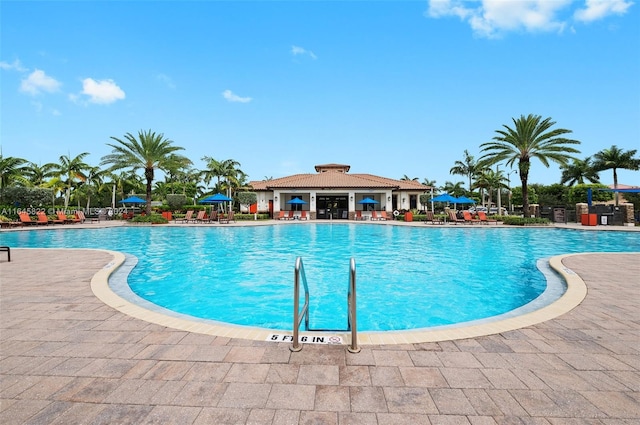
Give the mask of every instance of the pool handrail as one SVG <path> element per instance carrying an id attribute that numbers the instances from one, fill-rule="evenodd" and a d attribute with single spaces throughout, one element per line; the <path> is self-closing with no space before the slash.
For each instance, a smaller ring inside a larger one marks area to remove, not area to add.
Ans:
<path id="1" fill-rule="evenodd" d="M 309 331 L 309 293 L 307 281 L 303 263 L 301 257 L 297 257 L 294 272 L 294 298 L 293 341 L 290 350 L 296 352 L 302 350 L 302 345 L 299 341 L 299 328 L 303 319 L 305 320 L 305 331 Z M 348 352 L 355 353 L 361 352 L 357 342 L 357 326 L 356 303 L 356 272 L 355 259 L 351 258 L 350 263 L 349 284 L 347 298 L 348 307 L 347 330 L 351 332 L 351 345 L 348 346 Z M 302 310 L 300 310 L 300 280 L 304 287 L 304 297 L 305 301 Z"/>
<path id="2" fill-rule="evenodd" d="M 294 352 L 300 351 L 303 345 L 299 343 L 299 327 L 303 318 L 305 319 L 305 330 L 308 330 L 309 326 L 309 317 L 308 313 L 309 307 L 309 294 L 306 276 L 303 263 L 301 257 L 297 257 L 295 262 L 294 281 L 294 311 L 293 342 L 290 350 Z M 300 300 L 300 281 L 301 279 L 304 286 L 304 294 L 305 300 L 303 308 L 301 313 L 299 308 Z"/>

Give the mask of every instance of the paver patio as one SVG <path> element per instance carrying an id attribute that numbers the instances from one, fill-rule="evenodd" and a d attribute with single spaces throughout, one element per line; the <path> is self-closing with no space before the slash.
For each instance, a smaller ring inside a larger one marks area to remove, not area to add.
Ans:
<path id="1" fill-rule="evenodd" d="M 640 424 L 640 254 L 589 254 L 567 257 L 562 262 L 581 276 L 588 286 L 588 295 L 580 306 L 556 319 L 501 334 L 451 341 L 401 345 L 366 345 L 358 355 L 349 353 L 345 346 L 307 345 L 298 353 L 291 352 L 288 344 L 210 336 L 171 329 L 132 318 L 102 303 L 90 290 L 91 277 L 113 259 L 107 252 L 86 250 L 12 249 L 11 263 L 0 257 L 0 424 L 328 424 L 607 424 Z"/>

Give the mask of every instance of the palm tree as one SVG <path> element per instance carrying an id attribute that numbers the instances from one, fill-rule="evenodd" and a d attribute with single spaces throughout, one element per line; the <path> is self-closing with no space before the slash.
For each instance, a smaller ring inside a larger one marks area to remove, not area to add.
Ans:
<path id="1" fill-rule="evenodd" d="M 3 189 L 15 182 L 28 183 L 27 179 L 23 177 L 22 172 L 24 168 L 23 166 L 27 161 L 21 158 L 11 157 L 4 157 L 0 153 L 0 201 L 3 201 Z"/>
<path id="2" fill-rule="evenodd" d="M 527 116 L 521 115 L 519 119 L 512 118 L 515 129 L 503 124 L 504 130 L 496 130 L 497 136 L 493 137 L 493 141 L 485 143 L 480 146 L 485 155 L 480 158 L 480 162 L 491 165 L 505 161 L 508 167 L 512 167 L 517 163 L 522 186 L 523 208 L 525 215 L 529 215 L 529 204 L 527 188 L 529 172 L 531 165 L 531 159 L 537 158 L 545 167 L 549 167 L 549 160 L 564 166 L 570 159 L 575 159 L 570 154 L 580 151 L 568 145 L 581 144 L 576 140 L 560 137 L 573 131 L 565 129 L 551 129 L 556 123 L 549 118 L 543 119 L 537 115 L 530 114 Z"/>
<path id="3" fill-rule="evenodd" d="M 617 169 L 638 170 L 640 167 L 640 159 L 634 157 L 637 151 L 638 150 L 630 150 L 626 152 L 614 145 L 611 148 L 602 150 L 594 155 L 594 167 L 597 171 L 601 171 L 609 169 L 613 170 L 614 191 L 618 189 Z M 616 207 L 619 202 L 619 193 L 616 192 Z"/>
<path id="4" fill-rule="evenodd" d="M 59 164 L 52 164 L 53 172 L 57 174 L 64 184 L 64 208 L 67 209 L 69 204 L 72 189 L 76 186 L 76 180 L 82 182 L 86 180 L 85 172 L 90 166 L 82 161 L 90 153 L 84 152 L 73 158 L 68 155 L 63 155 L 59 157 Z"/>
<path id="5" fill-rule="evenodd" d="M 54 164 L 47 164 L 40 166 L 37 164 L 30 162 L 23 169 L 24 176 L 28 179 L 30 185 L 34 187 L 46 187 L 49 178 L 54 177 Z"/>
<path id="6" fill-rule="evenodd" d="M 477 175 L 481 171 L 477 162 L 471 154 L 467 151 L 469 150 L 464 150 L 464 159 L 461 161 L 456 161 L 453 166 L 450 170 L 450 174 L 466 176 L 468 179 L 469 184 L 468 188 L 470 193 L 472 190 L 472 181 L 473 177 Z"/>
<path id="7" fill-rule="evenodd" d="M 474 187 L 481 188 L 484 190 L 487 190 L 488 196 L 488 205 L 491 206 L 492 204 L 492 199 L 493 191 L 498 191 L 507 188 L 506 182 L 507 180 L 503 174 L 501 170 L 495 171 L 487 168 L 483 170 L 482 174 L 478 175 L 476 179 Z"/>
<path id="8" fill-rule="evenodd" d="M 175 192 L 175 187 L 174 183 L 179 179 L 179 175 L 189 168 L 193 164 L 191 160 L 181 155 L 171 154 L 168 159 L 167 164 L 167 170 L 166 183 L 168 183 L 171 189 L 171 193 L 174 194 Z"/>
<path id="9" fill-rule="evenodd" d="M 405 174 L 400 180 L 405 181 L 418 181 L 419 179 L 420 178 L 416 177 L 411 178 Z"/>
<path id="10" fill-rule="evenodd" d="M 574 159 L 571 163 L 561 166 L 562 174 L 560 184 L 568 184 L 568 186 L 572 186 L 576 184 L 584 184 L 586 179 L 587 180 L 592 183 L 599 183 L 599 178 L 598 171 L 593 168 L 593 164 L 591 162 L 591 157 L 586 157 L 584 160 Z"/>
<path id="11" fill-rule="evenodd" d="M 455 182 L 455 183 L 448 181 L 446 181 L 443 187 L 443 191 L 452 195 L 453 196 L 457 197 L 461 196 L 465 194 L 465 190 L 463 187 L 463 182 Z"/>
<path id="12" fill-rule="evenodd" d="M 158 169 L 165 171 L 177 158 L 171 155 L 184 148 L 173 146 L 173 141 L 169 139 L 165 138 L 163 134 L 157 134 L 149 130 L 145 132 L 141 130 L 138 134 L 137 138 L 130 133 L 124 134 L 124 140 L 112 136 L 111 138 L 117 142 L 116 144 L 106 144 L 114 149 L 112 153 L 103 157 L 101 164 L 111 164 L 110 170 L 129 168 L 133 170 L 143 169 L 146 182 L 146 214 L 151 215 L 151 196 L 155 170 Z"/>

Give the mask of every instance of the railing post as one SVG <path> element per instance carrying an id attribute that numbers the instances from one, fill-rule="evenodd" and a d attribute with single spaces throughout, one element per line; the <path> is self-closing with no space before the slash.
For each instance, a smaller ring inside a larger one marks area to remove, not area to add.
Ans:
<path id="1" fill-rule="evenodd" d="M 302 346 L 299 342 L 299 327 L 300 323 L 299 316 L 299 304 L 300 282 L 300 276 L 301 258 L 297 257 L 295 265 L 294 276 L 294 301 L 293 324 L 293 341 L 290 349 L 293 353 L 302 350 Z"/>
<path id="2" fill-rule="evenodd" d="M 356 302 L 356 270 L 355 259 L 351 257 L 350 264 L 349 295 L 348 296 L 348 313 L 350 321 L 351 335 L 351 345 L 348 346 L 348 351 L 352 353 L 358 353 L 362 350 L 358 347 L 357 334 L 357 325 Z"/>

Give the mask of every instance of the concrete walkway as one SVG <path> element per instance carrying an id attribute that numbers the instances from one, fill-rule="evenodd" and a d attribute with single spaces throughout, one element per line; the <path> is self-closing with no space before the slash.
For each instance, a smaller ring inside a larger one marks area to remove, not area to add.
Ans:
<path id="1" fill-rule="evenodd" d="M 566 257 L 563 264 L 585 280 L 589 293 L 581 305 L 554 320 L 500 334 L 453 341 L 400 345 L 368 345 L 358 354 L 349 353 L 345 346 L 305 345 L 302 351 L 293 354 L 287 344 L 202 335 L 151 324 L 116 311 L 95 297 L 90 288 L 91 277 L 113 259 L 104 251 L 14 249 L 9 263 L 4 252 L 0 254 L 0 424 L 253 424 L 570 424 L 611 425 L 640 423 L 640 322 L 637 315 L 640 302 L 640 254 L 589 254 Z"/>

